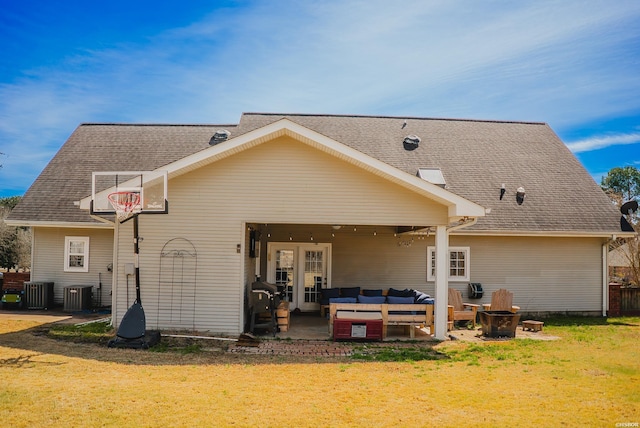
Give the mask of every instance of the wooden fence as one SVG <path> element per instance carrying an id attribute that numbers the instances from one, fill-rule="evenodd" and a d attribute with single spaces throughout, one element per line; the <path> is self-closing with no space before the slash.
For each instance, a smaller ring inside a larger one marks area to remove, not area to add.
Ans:
<path id="1" fill-rule="evenodd" d="M 620 309 L 621 315 L 640 315 L 640 288 L 620 288 Z"/>
<path id="2" fill-rule="evenodd" d="M 609 305 L 608 316 L 625 316 L 640 315 L 640 288 L 636 287 L 624 287 L 618 283 L 609 283 Z"/>

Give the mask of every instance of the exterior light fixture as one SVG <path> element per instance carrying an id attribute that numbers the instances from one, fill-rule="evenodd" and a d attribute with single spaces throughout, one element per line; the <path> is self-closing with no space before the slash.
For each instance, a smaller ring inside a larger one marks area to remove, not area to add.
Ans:
<path id="1" fill-rule="evenodd" d="M 502 200 L 506 192 L 506 187 L 504 183 L 502 183 L 500 191 L 500 200 Z"/>

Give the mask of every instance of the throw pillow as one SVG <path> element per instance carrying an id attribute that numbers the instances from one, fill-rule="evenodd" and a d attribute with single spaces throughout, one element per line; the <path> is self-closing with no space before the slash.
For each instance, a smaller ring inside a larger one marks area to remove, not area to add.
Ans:
<path id="1" fill-rule="evenodd" d="M 350 297 L 357 298 L 360 294 L 360 287 L 348 287 L 344 288 L 340 288 L 340 296 L 343 297 Z"/>
<path id="2" fill-rule="evenodd" d="M 414 302 L 414 298 L 412 297 L 405 297 L 391 296 L 387 296 L 387 300 L 389 304 L 413 304 Z"/>
<path id="3" fill-rule="evenodd" d="M 340 290 L 337 288 L 324 288 L 326 289 L 321 289 L 321 296 L 320 303 L 321 305 L 325 305 L 329 304 L 329 300 L 332 298 L 338 298 Z"/>
<path id="4" fill-rule="evenodd" d="M 400 297 L 414 297 L 414 295 L 413 290 L 407 289 L 403 290 L 399 290 L 392 288 L 390 288 L 388 292 L 387 296 Z"/>

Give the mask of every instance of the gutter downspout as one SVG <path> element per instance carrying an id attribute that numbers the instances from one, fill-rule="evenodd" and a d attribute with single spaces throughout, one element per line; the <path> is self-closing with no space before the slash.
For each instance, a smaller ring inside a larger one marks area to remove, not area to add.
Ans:
<path id="1" fill-rule="evenodd" d="M 117 296 L 120 291 L 119 276 L 120 270 L 118 266 L 119 254 L 119 223 L 116 223 L 113 230 L 112 267 L 111 297 L 112 317 L 111 325 L 116 328 L 120 325 L 117 318 L 118 312 Z"/>
<path id="2" fill-rule="evenodd" d="M 608 261 L 609 245 L 617 239 L 616 235 L 612 235 L 612 237 L 603 244 L 602 249 L 602 316 L 605 317 L 607 316 L 607 312 L 609 305 L 608 274 Z"/>

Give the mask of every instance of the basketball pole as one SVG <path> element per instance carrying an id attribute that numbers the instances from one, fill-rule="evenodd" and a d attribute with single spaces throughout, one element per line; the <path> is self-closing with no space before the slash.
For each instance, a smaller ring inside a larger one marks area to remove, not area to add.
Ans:
<path id="1" fill-rule="evenodd" d="M 138 214 L 135 214 L 133 219 L 134 221 L 133 227 L 134 243 L 134 258 L 135 278 L 136 298 L 136 302 L 141 305 L 140 279 L 139 256 L 139 231 Z"/>
<path id="2" fill-rule="evenodd" d="M 144 310 L 141 304 L 140 282 L 139 259 L 139 229 L 138 216 L 136 213 L 133 217 L 134 265 L 134 269 L 136 294 L 136 299 L 123 316 L 116 334 L 116 338 L 109 341 L 108 347 L 148 348 L 152 342 L 158 343 L 159 338 L 159 333 L 153 336 L 153 340 L 147 340 L 146 335 L 146 319 Z"/>
<path id="3" fill-rule="evenodd" d="M 140 279 L 139 256 L 139 223 L 138 221 L 139 213 L 135 213 L 133 217 L 134 217 L 133 231 L 134 239 L 134 266 L 135 272 L 136 294 L 136 302 L 141 305 Z M 142 176 L 140 176 L 140 189 L 143 185 Z"/>

